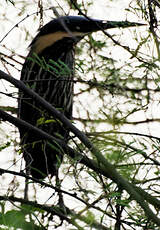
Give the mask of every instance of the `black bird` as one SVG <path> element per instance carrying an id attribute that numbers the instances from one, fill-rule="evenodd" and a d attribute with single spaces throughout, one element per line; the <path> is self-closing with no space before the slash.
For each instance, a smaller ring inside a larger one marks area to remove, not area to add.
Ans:
<path id="1" fill-rule="evenodd" d="M 41 28 L 39 32 L 30 45 L 30 51 L 23 66 L 21 74 L 21 80 L 28 86 L 63 113 L 68 119 L 72 119 L 73 93 L 74 61 L 74 46 L 86 35 L 96 31 L 119 27 L 125 28 L 126 27 L 143 25 L 138 23 L 123 21 L 125 22 L 104 21 L 102 20 L 88 19 L 84 17 L 76 16 L 64 16 L 53 20 Z M 62 150 L 56 143 L 52 144 L 29 131 L 26 131 L 20 128 L 20 136 L 22 149 L 25 161 L 26 161 L 26 168 L 33 177 L 41 179 L 50 174 L 52 176 L 57 175 L 59 164 L 62 161 L 65 150 Z M 67 142 L 69 138 L 69 132 L 63 124 L 54 117 L 53 117 L 42 107 L 25 93 L 21 92 L 20 93 L 18 105 L 19 109 L 19 117 L 24 120 L 52 135 L 55 135 Z"/>

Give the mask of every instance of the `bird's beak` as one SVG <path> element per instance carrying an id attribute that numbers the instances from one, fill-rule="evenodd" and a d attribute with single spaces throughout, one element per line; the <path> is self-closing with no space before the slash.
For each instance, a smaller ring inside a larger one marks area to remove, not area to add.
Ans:
<path id="1" fill-rule="evenodd" d="M 115 28 L 126 28 L 134 26 L 145 26 L 146 24 L 136 22 L 120 21 L 114 21 L 98 20 L 100 21 L 96 20 L 95 19 L 95 23 L 99 29 L 97 30 L 101 30 L 101 29 L 103 30 Z"/>
<path id="2" fill-rule="evenodd" d="M 104 29 L 117 28 L 125 28 L 132 27 L 141 26 L 145 26 L 146 24 L 134 22 L 124 21 L 109 21 L 101 20 L 100 23 L 98 21 L 97 26 L 101 27 L 101 29 L 106 30 Z"/>
<path id="3" fill-rule="evenodd" d="M 114 28 L 124 28 L 140 26 L 145 26 L 146 24 L 134 22 L 124 21 L 111 21 L 103 20 L 93 19 L 89 18 L 91 19 L 86 20 L 83 22 L 83 26 L 81 32 L 84 33 L 85 36 L 86 34 L 98 31 L 103 30 Z"/>

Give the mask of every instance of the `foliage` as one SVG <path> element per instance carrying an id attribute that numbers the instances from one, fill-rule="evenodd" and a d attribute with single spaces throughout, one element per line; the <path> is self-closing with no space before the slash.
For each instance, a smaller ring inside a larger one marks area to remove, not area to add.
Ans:
<path id="1" fill-rule="evenodd" d="M 6 156 L 9 151 L 10 158 L 6 165 L 0 167 L 1 177 L 1 202 L 0 225 L 1 229 L 111 229 L 118 230 L 125 229 L 148 230 L 152 229 L 158 230 L 160 225 L 158 224 L 160 207 L 159 194 L 159 172 L 159 144 L 160 140 L 159 133 L 159 94 L 160 90 L 159 85 L 160 80 L 159 73 L 160 66 L 159 33 L 158 29 L 160 5 L 157 1 L 142 1 L 129 1 L 123 10 L 124 18 L 135 18 L 135 21 L 142 21 L 150 25 L 140 28 L 108 30 L 105 34 L 101 32 L 85 37 L 76 48 L 76 59 L 75 66 L 76 72 L 74 82 L 75 87 L 73 124 L 85 133 L 86 137 L 85 141 L 80 140 L 77 133 L 71 132 L 69 146 L 74 150 L 75 156 L 66 151 L 65 157 L 61 169 L 59 184 L 49 178 L 43 181 L 36 180 L 30 177 L 28 183 L 29 189 L 28 200 L 19 197 L 23 197 L 25 180 L 26 175 L 20 170 L 23 170 L 22 156 L 18 154 L 19 150 L 17 130 L 10 126 L 6 129 L 2 126 L 8 122 L 1 122 L 1 133 L 7 132 L 8 141 L 2 135 L 0 147 L 0 152 Z M 9 24 L 12 29 L 3 31 L 4 37 L 1 38 L 1 69 L 13 76 L 19 78 L 19 71 L 24 60 L 24 51 L 34 35 L 37 28 L 49 21 L 51 17 L 61 14 L 84 14 L 89 15 L 95 5 L 94 1 L 54 1 L 54 2 L 38 0 L 37 2 L 20 1 L 7 1 L 2 21 Z M 51 59 L 49 63 L 35 55 L 30 60 L 60 78 L 71 72 L 62 61 L 55 62 Z M 9 111 L 16 114 L 16 105 L 17 91 L 16 87 L 5 86 L 3 81 L 1 96 L 1 102 L 8 96 L 10 101 L 0 107 L 4 111 Z M 116 10 L 115 5 L 123 3 L 120 1 L 107 1 L 103 10 L 105 17 L 107 8 L 112 7 Z M 45 123 L 55 122 L 53 118 L 46 120 L 42 117 L 37 121 L 39 126 Z M 57 204 L 60 191 L 64 199 L 64 207 Z M 62 148 L 59 143 L 53 144 L 49 139 L 48 142 L 52 148 Z M 9 18 L 7 9 L 10 8 L 15 15 L 16 23 L 13 17 Z M 18 43 L 14 42 L 8 43 L 13 40 L 14 31 L 17 31 Z M 88 147 L 88 140 L 94 147 Z"/>

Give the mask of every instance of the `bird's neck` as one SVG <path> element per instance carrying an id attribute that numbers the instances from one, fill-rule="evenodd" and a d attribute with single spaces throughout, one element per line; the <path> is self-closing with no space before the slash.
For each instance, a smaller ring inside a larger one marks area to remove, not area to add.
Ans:
<path id="1" fill-rule="evenodd" d="M 66 65 L 67 65 L 70 70 L 73 70 L 74 64 L 74 58 L 75 52 L 74 45 L 75 47 L 75 42 L 73 39 L 69 38 L 64 38 L 55 42 L 51 45 L 43 50 L 39 53 L 36 53 L 36 54 L 40 59 L 43 58 L 48 64 L 48 62 L 50 59 L 54 61 L 54 62 L 58 62 L 59 60 L 65 64 Z M 35 53 L 36 48 L 33 43 L 33 46 L 31 47 L 31 51 L 30 54 L 31 56 L 34 52 Z"/>
<path id="2" fill-rule="evenodd" d="M 35 48 L 34 43 L 32 47 L 28 56 L 34 59 L 33 66 L 35 66 L 34 68 L 41 66 L 42 66 L 42 69 L 44 69 L 48 70 L 48 67 L 52 69 L 52 67 L 57 69 L 57 70 L 61 72 L 66 71 L 67 75 L 69 74 L 67 73 L 71 73 L 72 78 L 74 74 L 74 54 L 75 56 L 74 47 L 75 45 L 72 39 L 65 38 L 63 39 L 58 41 L 54 43 L 50 46 L 44 49 L 42 52 L 38 53 L 34 52 L 36 51 L 36 46 Z M 58 65 L 60 65 L 60 69 L 58 66 Z M 62 66 L 62 70 L 61 68 Z"/>

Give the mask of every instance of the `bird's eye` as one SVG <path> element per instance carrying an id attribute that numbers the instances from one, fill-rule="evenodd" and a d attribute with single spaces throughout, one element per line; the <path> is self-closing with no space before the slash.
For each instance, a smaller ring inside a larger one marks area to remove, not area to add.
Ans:
<path id="1" fill-rule="evenodd" d="M 76 30 L 80 30 L 80 27 L 78 26 L 76 26 Z"/>

